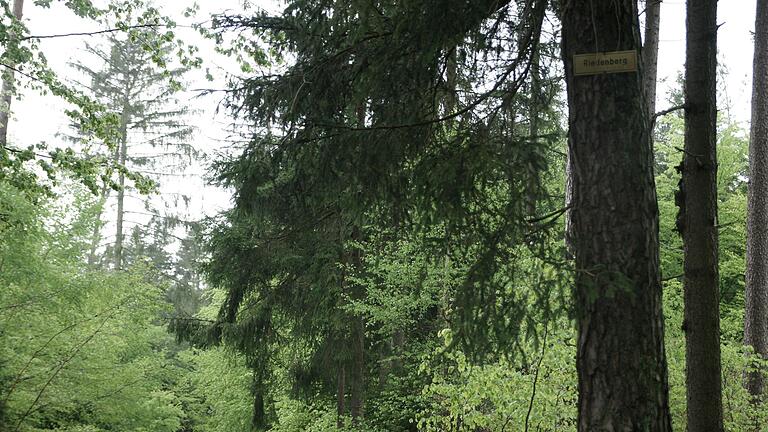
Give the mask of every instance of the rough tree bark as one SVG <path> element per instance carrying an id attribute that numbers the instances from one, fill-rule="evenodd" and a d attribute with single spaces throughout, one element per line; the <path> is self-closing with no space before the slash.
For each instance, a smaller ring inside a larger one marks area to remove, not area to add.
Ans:
<path id="1" fill-rule="evenodd" d="M 640 30 L 636 0 L 595 1 L 571 0 L 561 3 L 561 19 L 563 26 L 563 58 L 565 65 L 569 112 L 569 148 L 573 187 L 571 220 L 576 269 L 575 295 L 577 320 L 578 431 L 671 431 L 659 267 L 658 216 L 646 100 L 642 82 L 642 65 L 638 72 L 574 76 L 572 59 L 575 54 L 613 51 L 640 50 Z"/>
<path id="2" fill-rule="evenodd" d="M 716 22 L 717 0 L 689 0 L 687 4 L 685 94 L 685 148 L 682 166 L 682 177 L 678 200 L 681 204 L 678 228 L 682 234 L 684 247 L 684 327 L 686 342 L 687 422 L 689 432 L 723 431 L 719 327 L 719 296 L 717 206 L 716 112 L 717 27 Z"/>
<path id="3" fill-rule="evenodd" d="M 749 149 L 750 170 L 747 221 L 747 260 L 746 273 L 744 341 L 745 345 L 752 346 L 756 352 L 764 358 L 768 358 L 768 3 L 758 0 L 756 14 L 754 55 L 753 66 L 753 83 L 750 144 Z M 761 373 L 748 374 L 745 384 L 746 388 L 756 400 L 761 399 L 766 387 Z"/>
<path id="4" fill-rule="evenodd" d="M 656 90 L 659 38 L 661 0 L 646 0 L 644 41 L 642 50 L 644 67 L 643 84 L 648 104 L 649 115 L 652 120 L 655 113 Z"/>
<path id="5" fill-rule="evenodd" d="M 0 109 L 0 147 L 5 147 L 7 143 L 8 126 L 10 115 L 10 110 L 14 88 L 14 71 L 10 68 L 6 68 L 2 85 L 2 103 L 3 109 Z M 14 0 L 13 13 L 15 19 L 21 21 L 22 17 L 24 0 Z M 7 45 L 9 49 L 14 47 L 17 43 L 17 38 L 12 38 Z"/>

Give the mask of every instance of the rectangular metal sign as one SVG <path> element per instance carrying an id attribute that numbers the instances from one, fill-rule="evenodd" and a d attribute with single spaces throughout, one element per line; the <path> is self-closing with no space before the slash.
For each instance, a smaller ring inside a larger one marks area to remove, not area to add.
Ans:
<path id="1" fill-rule="evenodd" d="M 591 75 L 603 73 L 610 73 L 633 72 L 637 72 L 637 53 L 634 49 L 627 51 L 620 51 L 600 53 L 579 54 L 573 56 L 573 67 L 574 75 L 578 76 L 583 75 Z"/>

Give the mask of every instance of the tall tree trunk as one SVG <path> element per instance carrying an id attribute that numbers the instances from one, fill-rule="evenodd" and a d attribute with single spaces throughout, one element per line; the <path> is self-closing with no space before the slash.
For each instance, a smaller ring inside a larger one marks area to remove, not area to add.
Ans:
<path id="1" fill-rule="evenodd" d="M 458 99 L 457 92 L 457 58 L 456 47 L 454 46 L 447 55 L 446 62 L 446 84 L 448 92 L 445 103 L 445 115 L 449 115 L 452 114 L 456 107 Z"/>
<path id="2" fill-rule="evenodd" d="M 8 125 L 10 116 L 12 99 L 14 88 L 14 71 L 10 68 L 6 68 L 2 85 L 2 109 L 0 109 L 0 147 L 6 147 L 7 143 Z M 13 14 L 16 20 L 21 21 L 22 17 L 24 0 L 15 0 L 13 7 Z M 14 49 L 17 45 L 17 35 L 11 35 L 11 38 L 8 42 L 8 49 Z"/>
<path id="3" fill-rule="evenodd" d="M 746 271 L 744 344 L 753 347 L 756 353 L 768 359 L 768 229 L 768 152 L 768 4 L 764 1 L 757 1 L 753 71 L 753 84 L 750 143 L 749 152 L 750 170 L 747 221 L 747 262 Z M 756 400 L 760 400 L 765 390 L 765 383 L 760 373 L 748 374 L 745 384 L 749 392 Z"/>
<path id="4" fill-rule="evenodd" d="M 644 67 L 643 84 L 648 104 L 649 118 L 652 119 L 655 113 L 658 55 L 661 0 L 646 0 L 644 41 L 642 50 Z"/>
<path id="5" fill-rule="evenodd" d="M 253 375 L 252 391 L 253 397 L 252 430 L 255 431 L 262 431 L 267 430 L 268 426 L 265 407 L 265 388 L 262 373 L 263 372 L 254 370 Z"/>
<path id="6" fill-rule="evenodd" d="M 96 261 L 96 254 L 101 238 L 101 231 L 102 225 L 101 217 L 104 211 L 104 206 L 109 195 L 110 188 L 105 184 L 101 190 L 99 196 L 99 208 L 95 218 L 94 227 L 91 236 L 91 244 L 89 250 L 88 261 L 88 265 L 91 266 L 95 265 Z"/>
<path id="7" fill-rule="evenodd" d="M 267 429 L 266 417 L 264 401 L 264 397 L 263 393 L 259 392 L 254 395 L 253 413 L 252 422 L 252 429 L 255 431 L 263 431 Z"/>
<path id="8" fill-rule="evenodd" d="M 539 142 L 540 108 L 542 104 L 540 65 L 539 43 L 538 42 L 533 45 L 533 51 L 531 55 L 531 64 L 530 71 L 531 77 L 529 119 L 529 134 L 531 142 Z M 529 176 L 526 199 L 526 212 L 529 217 L 536 217 L 536 204 L 539 197 L 539 182 L 538 175 L 539 169 L 535 168 L 526 174 Z"/>
<path id="9" fill-rule="evenodd" d="M 688 0 L 687 7 L 685 94 L 685 149 L 682 167 L 680 221 L 679 228 L 682 234 L 684 246 L 684 326 L 686 342 L 687 417 L 688 432 L 723 431 L 719 327 L 719 287 L 718 264 L 716 123 L 716 43 L 717 29 L 716 22 L 717 0 Z"/>
<path id="10" fill-rule="evenodd" d="M 128 125 L 130 119 L 128 95 L 130 95 L 127 89 L 123 107 L 123 111 L 121 116 L 120 131 L 120 139 L 117 163 L 121 166 L 118 176 L 118 184 L 119 186 L 117 198 L 117 210 L 116 235 L 114 257 L 114 267 L 116 271 L 122 269 L 123 247 L 123 233 L 124 211 L 125 183 L 125 176 L 122 170 L 126 163 L 127 159 L 127 143 L 128 139 L 127 135 Z"/>
<path id="11" fill-rule="evenodd" d="M 569 141 L 573 186 L 571 222 L 576 269 L 575 297 L 577 322 L 578 431 L 671 431 L 668 401 L 668 390 L 659 266 L 658 216 L 646 102 L 640 72 L 574 76 L 573 56 L 577 54 L 625 50 L 639 51 L 641 44 L 636 0 L 597 1 L 572 0 L 562 3 L 563 43 L 562 52 L 565 65 L 569 112 Z"/>

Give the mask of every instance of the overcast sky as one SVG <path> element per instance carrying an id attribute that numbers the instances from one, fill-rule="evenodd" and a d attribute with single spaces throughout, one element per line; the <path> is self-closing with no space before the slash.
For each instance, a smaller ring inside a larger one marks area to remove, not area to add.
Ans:
<path id="1" fill-rule="evenodd" d="M 753 43 L 752 34 L 754 30 L 755 10 L 755 0 L 720 0 L 718 4 L 718 23 L 722 25 L 718 33 L 718 60 L 729 72 L 726 82 L 719 82 L 718 87 L 725 90 L 729 97 L 732 109 L 731 114 L 735 121 L 748 122 L 750 113 Z M 665 84 L 673 84 L 677 76 L 683 69 L 685 58 L 685 0 L 662 0 L 659 63 L 659 79 L 667 81 L 659 89 L 658 96 L 659 102 L 658 111 L 668 107 L 664 89 Z M 720 101 L 721 108 L 725 105 L 724 101 Z"/>
<path id="2" fill-rule="evenodd" d="M 719 23 L 723 24 L 718 34 L 719 60 L 730 71 L 727 80 L 718 84 L 721 89 L 725 89 L 731 104 L 730 114 L 735 120 L 747 123 L 750 111 L 752 48 L 752 32 L 754 28 L 755 0 L 728 0 L 719 2 Z M 67 120 L 62 113 L 62 103 L 52 96 L 40 96 L 31 91 L 25 91 L 22 100 L 14 101 L 12 122 L 9 129 L 11 140 L 21 147 L 43 141 L 57 146 L 56 133 L 66 130 Z M 664 0 L 662 4 L 660 36 L 658 110 L 668 107 L 665 94 L 683 68 L 685 49 L 685 0 Z M 193 120 L 199 131 L 194 142 L 210 155 L 222 147 L 230 120 L 224 113 L 215 113 L 220 94 L 196 99 L 194 93 L 186 92 L 180 96 L 180 103 L 189 105 L 200 111 Z M 41 35 L 99 30 L 93 22 L 79 19 L 56 2 L 52 9 L 43 9 L 28 1 L 25 7 L 25 20 L 32 34 Z M 214 214 L 228 205 L 228 194 L 204 187 L 203 168 L 193 167 L 189 176 L 166 181 L 163 190 L 190 193 L 196 196 L 191 214 Z M 191 30 L 179 28 L 177 34 L 195 44 L 199 44 L 207 67 L 213 71 L 218 81 L 211 83 L 204 80 L 202 71 L 194 72 L 188 76 L 189 88 L 223 87 L 224 73 L 235 71 L 234 63 L 215 54 L 210 41 L 203 40 Z M 82 55 L 84 41 L 95 43 L 99 39 L 86 37 L 68 37 L 43 40 L 41 46 L 51 65 L 63 77 L 71 77 L 72 73 L 66 62 Z M 235 12 L 242 11 L 243 0 L 203 0 L 198 2 L 202 9 L 196 18 L 183 18 L 181 12 L 192 3 L 182 0 L 156 0 L 162 11 L 175 17 L 182 26 L 206 20 L 210 13 L 226 11 Z M 270 0 L 253 1 L 249 4 L 274 11 L 279 9 L 278 3 Z"/>

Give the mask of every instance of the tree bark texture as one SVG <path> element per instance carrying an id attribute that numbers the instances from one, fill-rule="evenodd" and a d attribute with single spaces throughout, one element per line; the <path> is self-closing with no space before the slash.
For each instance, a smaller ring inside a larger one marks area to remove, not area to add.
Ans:
<path id="1" fill-rule="evenodd" d="M 576 269 L 575 295 L 577 320 L 578 431 L 671 431 L 668 402 L 668 388 L 659 266 L 658 217 L 647 106 L 642 81 L 642 64 L 638 72 L 574 76 L 572 60 L 575 54 L 641 49 L 636 0 L 599 1 L 572 0 L 561 4 L 561 18 L 563 25 L 563 57 L 565 65 L 569 112 L 569 148 L 573 187 L 571 220 Z"/>
<path id="2" fill-rule="evenodd" d="M 680 224 L 684 247 L 684 326 L 686 342 L 687 422 L 689 432 L 723 431 L 719 327 L 719 286 L 718 263 L 716 119 L 716 37 L 717 31 L 716 18 L 717 0 L 689 0 L 687 4 L 685 94 L 685 148 L 682 167 Z"/>
<path id="3" fill-rule="evenodd" d="M 749 150 L 750 171 L 747 222 L 747 233 L 744 343 L 753 347 L 756 353 L 768 359 L 768 3 L 764 1 L 757 1 L 753 71 L 753 84 L 750 143 Z M 765 383 L 760 373 L 754 373 L 747 376 L 746 389 L 757 399 L 761 398 L 765 390 Z"/>
<path id="4" fill-rule="evenodd" d="M 10 110 L 14 88 L 14 71 L 10 68 L 6 68 L 1 90 L 2 100 L 2 109 L 0 109 L 0 146 L 5 147 L 7 143 L 8 126 L 11 110 Z M 15 0 L 13 7 L 13 14 L 16 20 L 21 21 L 22 17 L 24 0 Z M 17 39 L 13 35 L 8 44 L 8 49 L 14 48 L 17 44 Z"/>
<path id="5" fill-rule="evenodd" d="M 655 112 L 658 60 L 660 18 L 661 0 L 646 0 L 644 41 L 642 50 L 644 69 L 643 84 L 648 104 L 649 118 L 653 119 Z"/>

